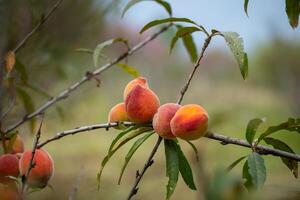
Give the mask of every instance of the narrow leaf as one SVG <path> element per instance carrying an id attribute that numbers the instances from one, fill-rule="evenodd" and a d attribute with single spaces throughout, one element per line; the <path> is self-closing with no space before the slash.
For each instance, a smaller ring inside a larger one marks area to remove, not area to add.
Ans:
<path id="1" fill-rule="evenodd" d="M 176 145 L 176 150 L 178 155 L 179 163 L 179 170 L 186 184 L 190 189 L 195 190 L 196 190 L 196 187 L 193 179 L 193 175 L 192 170 L 188 162 L 188 161 L 182 151 L 180 147 L 176 142 L 172 141 L 172 142 L 176 144 L 173 145 Z"/>
<path id="2" fill-rule="evenodd" d="M 125 162 L 121 170 L 120 176 L 119 177 L 118 184 L 122 183 L 121 182 L 122 177 L 125 170 L 130 160 L 139 147 L 155 132 L 149 132 L 151 133 L 147 134 L 140 138 L 136 141 L 134 143 L 127 154 L 125 158 Z"/>
<path id="3" fill-rule="evenodd" d="M 132 133 L 128 136 L 119 142 L 119 144 L 113 149 L 109 150 L 108 154 L 105 156 L 101 163 L 101 167 L 98 174 L 97 175 L 98 189 L 100 189 L 100 182 L 102 173 L 105 166 L 109 160 L 114 154 L 117 150 L 118 150 L 124 145 L 132 139 L 136 137 L 141 134 L 146 132 L 150 130 L 149 129 L 147 130 L 143 129 L 139 131 L 136 131 Z"/>
<path id="4" fill-rule="evenodd" d="M 177 26 L 178 30 L 176 33 L 176 34 L 172 39 L 170 47 L 170 53 L 171 53 L 175 45 L 179 38 L 180 38 L 188 34 L 194 33 L 195 32 L 200 31 L 202 30 L 197 27 L 191 26 L 193 27 L 185 27 Z"/>
<path id="5" fill-rule="evenodd" d="M 240 70 L 241 73 L 244 80 L 247 78 L 248 74 L 248 59 L 247 55 L 244 51 L 244 47 L 242 38 L 237 33 L 233 32 L 224 32 L 222 33 L 225 39 L 225 40 L 231 51 L 234 55 L 236 60 L 237 60 Z"/>
<path id="6" fill-rule="evenodd" d="M 6 54 L 5 58 L 6 64 L 5 63 L 6 70 L 9 74 L 10 73 L 14 67 L 16 59 L 15 54 L 13 51 L 10 51 Z"/>
<path id="7" fill-rule="evenodd" d="M 76 49 L 75 50 L 75 51 L 80 52 L 91 54 L 95 53 L 94 52 L 92 49 L 80 48 Z"/>
<path id="8" fill-rule="evenodd" d="M 278 149 L 287 152 L 291 153 L 295 153 L 287 144 L 277 139 L 271 138 L 272 137 L 268 137 L 264 138 L 264 140 L 267 144 L 271 145 L 276 149 Z M 295 177 L 296 178 L 298 178 L 298 162 L 294 160 L 288 159 L 284 157 L 281 157 L 282 162 L 289 168 Z"/>
<path id="9" fill-rule="evenodd" d="M 286 11 L 289 21 L 290 24 L 292 28 L 296 28 L 298 26 L 298 22 L 300 11 L 300 1 L 298 0 L 287 0 L 285 1 L 286 5 Z"/>
<path id="10" fill-rule="evenodd" d="M 176 18 L 170 17 L 172 18 L 169 18 L 157 20 L 152 21 L 145 25 L 140 31 L 140 33 L 142 33 L 152 27 L 155 26 L 166 23 L 177 22 L 183 22 L 193 24 L 197 26 L 199 26 L 198 24 L 191 20 L 186 18 Z"/>
<path id="11" fill-rule="evenodd" d="M 17 59 L 16 58 L 16 63 L 15 65 L 16 73 L 17 71 L 20 76 L 20 78 L 23 84 L 26 85 L 28 81 L 28 74 L 24 65 Z"/>
<path id="12" fill-rule="evenodd" d="M 252 179 L 252 178 L 249 172 L 248 161 L 246 161 L 243 166 L 243 179 L 245 179 L 244 186 L 249 190 L 253 188 Z"/>
<path id="13" fill-rule="evenodd" d="M 28 114 L 32 113 L 35 109 L 35 107 L 32 99 L 30 95 L 24 90 L 19 87 L 17 87 L 16 90 L 17 93 L 20 98 L 21 99 L 25 109 L 26 113 L 27 114 Z M 32 133 L 34 130 L 35 122 L 36 122 L 35 118 L 32 118 L 30 121 L 30 126 Z"/>
<path id="14" fill-rule="evenodd" d="M 254 139 L 256 133 L 259 126 L 263 121 L 262 119 L 256 118 L 251 120 L 250 120 L 247 126 L 246 133 L 246 139 L 250 145 L 251 145 Z"/>
<path id="15" fill-rule="evenodd" d="M 261 188 L 264 184 L 266 180 L 266 170 L 264 162 L 264 160 L 258 153 L 254 152 L 252 152 L 248 157 L 247 161 L 249 169 L 248 170 L 252 180 L 252 183 L 255 189 L 257 189 Z"/>
<path id="16" fill-rule="evenodd" d="M 95 49 L 94 48 L 93 57 L 94 66 L 97 67 L 98 65 L 98 59 L 101 54 L 102 50 L 106 47 L 118 42 L 122 42 L 123 43 L 128 47 L 128 43 L 126 39 L 120 38 L 114 38 L 116 39 L 112 39 L 101 43 L 97 45 Z"/>
<path id="17" fill-rule="evenodd" d="M 192 148 L 195 154 L 197 162 L 198 160 L 199 162 L 199 155 L 198 151 L 196 147 L 192 142 L 188 141 L 186 141 Z"/>
<path id="18" fill-rule="evenodd" d="M 172 13 L 172 9 L 169 3 L 165 1 L 161 0 L 132 0 L 130 1 L 129 1 L 127 5 L 125 7 L 122 13 L 122 18 L 123 18 L 126 12 L 133 6 L 138 3 L 145 1 L 153 1 L 157 3 L 163 7 L 168 13 L 171 17 Z"/>
<path id="19" fill-rule="evenodd" d="M 271 134 L 281 130 L 287 130 L 287 131 L 300 133 L 300 118 L 289 118 L 287 121 L 280 124 L 279 125 L 271 126 L 263 133 L 262 133 L 258 139 L 258 143 L 259 142 L 264 138 L 267 136 L 271 135 Z"/>
<path id="20" fill-rule="evenodd" d="M 139 77 L 140 75 L 140 74 L 134 67 L 127 65 L 129 64 L 123 63 L 118 63 L 116 64 L 129 74 L 133 76 L 134 77 Z"/>
<path id="21" fill-rule="evenodd" d="M 238 164 L 244 159 L 247 157 L 245 156 L 243 156 L 239 158 L 229 165 L 226 170 L 227 171 L 229 172 L 230 171 Z"/>
<path id="22" fill-rule="evenodd" d="M 191 61 L 195 63 L 197 60 L 198 55 L 197 53 L 197 49 L 195 43 L 191 34 L 188 34 L 184 36 L 183 35 L 182 39 L 185 47 L 190 57 Z"/>
<path id="23" fill-rule="evenodd" d="M 245 0 L 244 3 L 244 10 L 247 16 L 248 16 L 248 6 L 249 0 Z"/>
<path id="24" fill-rule="evenodd" d="M 177 184 L 179 172 L 179 161 L 178 154 L 176 150 L 176 145 L 178 145 L 171 140 L 164 140 L 165 146 L 166 165 L 166 174 L 169 179 L 168 181 L 167 188 L 166 200 L 169 200 L 175 189 Z"/>

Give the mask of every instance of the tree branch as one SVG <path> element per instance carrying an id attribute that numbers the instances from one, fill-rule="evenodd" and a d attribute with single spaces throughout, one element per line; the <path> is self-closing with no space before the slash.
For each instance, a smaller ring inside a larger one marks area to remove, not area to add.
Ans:
<path id="1" fill-rule="evenodd" d="M 64 137 L 93 130 L 100 129 L 107 129 L 113 127 L 119 126 L 119 123 L 104 123 L 102 124 L 98 124 L 86 126 L 79 127 L 74 129 L 72 129 L 57 133 L 54 137 L 52 137 L 43 142 L 38 144 L 36 148 L 41 148 L 46 145 L 50 143 L 60 139 Z M 205 137 L 209 139 L 220 141 L 222 145 L 232 144 L 235 145 L 244 147 L 249 148 L 251 149 L 251 145 L 246 141 L 241 139 L 231 137 L 212 132 L 208 132 L 204 137 Z M 259 145 L 256 147 L 257 153 L 264 155 L 271 155 L 275 156 L 282 157 L 300 162 L 300 155 L 287 152 L 275 149 L 274 148 L 262 145 Z M 121 123 L 127 126 L 133 126 L 137 125 L 137 123 L 129 122 L 123 122 Z M 141 124 L 139 125 L 146 126 L 152 126 L 152 124 Z"/>
<path id="2" fill-rule="evenodd" d="M 58 0 L 56 3 L 45 16 L 43 16 L 38 24 L 28 33 L 22 41 L 20 41 L 20 42 L 13 50 L 13 51 L 15 54 L 25 45 L 29 38 L 37 32 L 41 27 L 50 17 L 52 15 L 62 2 L 64 0 Z"/>
<path id="3" fill-rule="evenodd" d="M 90 75 L 95 76 L 99 75 L 100 74 L 125 58 L 131 55 L 143 47 L 158 36 L 170 28 L 171 25 L 169 25 L 164 27 L 160 30 L 152 35 L 146 38 L 146 39 L 135 46 L 110 62 L 106 64 L 92 72 L 88 75 L 83 76 L 81 80 L 75 83 L 68 88 L 59 93 L 58 95 L 52 98 L 33 112 L 27 115 L 26 115 L 20 120 L 6 129 L 4 132 L 7 133 L 13 130 L 28 120 L 32 119 L 33 118 L 43 112 L 50 107 L 59 101 L 66 98 L 73 92 L 81 86 L 81 85 L 90 80 Z"/>
<path id="4" fill-rule="evenodd" d="M 38 145 L 41 133 L 42 124 L 43 124 L 44 115 L 43 113 L 39 128 L 36 134 L 35 140 L 33 145 L 31 157 L 28 168 L 26 172 L 27 173 L 22 176 L 22 184 L 21 193 L 23 194 L 26 189 L 27 180 L 29 176 L 31 170 L 34 166 L 35 165 L 34 160 L 35 153 L 37 148 L 37 144 Z"/>

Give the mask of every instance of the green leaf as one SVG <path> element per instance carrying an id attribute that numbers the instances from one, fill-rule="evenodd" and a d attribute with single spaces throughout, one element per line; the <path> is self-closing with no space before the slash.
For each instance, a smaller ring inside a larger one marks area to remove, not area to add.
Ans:
<path id="1" fill-rule="evenodd" d="M 253 188 L 252 178 L 249 172 L 248 161 L 246 161 L 243 166 L 243 179 L 245 179 L 244 186 L 249 190 Z"/>
<path id="2" fill-rule="evenodd" d="M 248 170 L 249 173 L 251 177 L 252 183 L 255 189 L 257 189 L 261 188 L 264 184 L 266 180 L 266 170 L 263 157 L 261 157 L 258 153 L 254 152 L 252 152 L 248 157 L 247 161 L 249 169 Z"/>
<path id="3" fill-rule="evenodd" d="M 228 166 L 226 171 L 230 172 L 228 171 L 230 171 L 238 164 L 245 158 L 247 157 L 245 156 L 243 156 L 241 157 L 236 160 L 231 164 Z"/>
<path id="4" fill-rule="evenodd" d="M 175 22 L 183 22 L 193 24 L 197 26 L 199 26 L 198 24 L 191 20 L 186 18 L 176 18 L 170 17 L 172 18 L 169 18 L 157 20 L 152 21 L 145 25 L 140 31 L 140 33 L 142 33 L 150 28 L 161 24 Z"/>
<path id="5" fill-rule="evenodd" d="M 16 58 L 16 63 L 14 67 L 19 74 L 20 76 L 20 80 L 21 78 L 22 83 L 26 85 L 28 81 L 28 76 L 25 66 L 17 59 Z"/>
<path id="6" fill-rule="evenodd" d="M 113 149 L 109 149 L 109 151 L 107 155 L 104 158 L 101 163 L 101 167 L 98 174 L 97 173 L 98 190 L 100 187 L 100 182 L 102 173 L 105 166 L 109 160 L 114 154 L 115 152 L 121 148 L 121 147 L 132 139 L 136 137 L 141 134 L 146 132 L 150 130 L 148 129 L 140 129 L 138 130 L 133 132 L 128 136 L 119 142 L 119 144 Z M 115 139 L 113 142 L 117 143 L 116 142 Z M 118 137 L 120 135 L 119 133 Z M 113 146 L 112 144 L 111 147 Z"/>
<path id="7" fill-rule="evenodd" d="M 292 28 L 296 28 L 298 26 L 298 22 L 300 11 L 300 1 L 298 0 L 287 0 L 285 1 L 286 5 L 286 12 L 289 19 L 289 22 Z"/>
<path id="8" fill-rule="evenodd" d="M 258 143 L 259 142 L 264 138 L 267 136 L 271 135 L 271 134 L 281 130 L 286 130 L 292 132 L 296 132 L 300 133 L 300 118 L 289 118 L 287 121 L 275 126 L 271 126 L 263 133 L 262 133 L 258 139 Z"/>
<path id="9" fill-rule="evenodd" d="M 179 38 L 180 38 L 187 35 L 188 34 L 190 35 L 191 34 L 198 31 L 203 31 L 200 28 L 192 26 L 190 27 L 185 27 L 177 26 L 178 30 L 176 33 L 176 34 L 172 39 L 170 47 L 170 53 L 171 53 L 175 45 Z"/>
<path id="10" fill-rule="evenodd" d="M 106 47 L 118 42 L 122 42 L 123 43 L 128 47 L 128 43 L 126 39 L 120 38 L 114 38 L 116 39 L 112 39 L 101 43 L 97 45 L 95 49 L 94 48 L 93 57 L 94 66 L 97 67 L 98 67 L 98 59 L 101 54 L 102 50 Z"/>
<path id="11" fill-rule="evenodd" d="M 30 95 L 24 90 L 19 87 L 17 87 L 16 90 L 17 93 L 20 98 L 21 99 L 25 109 L 26 113 L 27 114 L 28 114 L 32 113 L 35 109 L 35 107 L 32 99 Z M 34 119 L 36 118 L 32 118 L 30 121 L 30 126 L 32 133 L 33 133 L 36 120 Z"/>
<path id="12" fill-rule="evenodd" d="M 76 49 L 75 50 L 75 51 L 80 52 L 91 54 L 95 53 L 94 52 L 92 49 L 80 48 Z"/>
<path id="13" fill-rule="evenodd" d="M 244 3 L 244 10 L 247 16 L 248 16 L 248 6 L 249 0 L 245 0 Z"/>
<path id="14" fill-rule="evenodd" d="M 125 158 L 125 162 L 121 170 L 120 176 L 119 177 L 118 184 L 122 183 L 121 182 L 122 177 L 125 170 L 130 160 L 139 147 L 155 132 L 149 132 L 151 133 L 147 134 L 140 138 L 136 141 L 134 143 L 127 154 Z"/>
<path id="15" fill-rule="evenodd" d="M 169 179 L 166 188 L 167 188 L 167 192 L 166 199 L 169 200 L 175 189 L 177 184 L 179 172 L 179 161 L 178 154 L 176 148 L 177 148 L 177 144 L 174 141 L 170 140 L 164 140 L 165 147 L 166 165 L 166 174 Z"/>
<path id="16" fill-rule="evenodd" d="M 190 189 L 195 190 L 196 190 L 196 187 L 193 179 L 193 175 L 192 170 L 188 162 L 188 161 L 182 151 L 179 145 L 175 142 L 171 140 L 171 142 L 175 143 L 174 146 L 176 145 L 176 150 L 178 155 L 179 163 L 179 170 L 186 184 Z"/>
<path id="17" fill-rule="evenodd" d="M 188 34 L 182 37 L 182 38 L 184 45 L 186 49 L 189 54 L 191 61 L 195 63 L 196 62 L 198 57 L 196 45 L 195 44 L 193 38 L 190 34 Z"/>
<path id="18" fill-rule="evenodd" d="M 268 137 L 264 138 L 264 140 L 267 144 L 271 145 L 276 149 L 278 149 L 287 152 L 291 153 L 295 153 L 287 144 L 277 139 L 271 138 L 272 137 Z M 284 157 L 281 157 L 282 162 L 289 168 L 295 177 L 296 178 L 298 178 L 298 162 L 294 160 L 288 159 Z"/>
<path id="19" fill-rule="evenodd" d="M 231 51 L 234 55 L 236 60 L 237 60 L 242 76 L 244 80 L 247 78 L 248 74 L 248 59 L 247 55 L 244 51 L 244 47 L 242 38 L 240 37 L 238 33 L 232 32 L 224 32 L 222 33 L 225 39 L 225 40 Z"/>
<path id="20" fill-rule="evenodd" d="M 153 1 L 157 3 L 163 7 L 168 13 L 171 17 L 172 15 L 172 9 L 169 3 L 165 1 L 161 0 L 132 0 L 130 1 L 129 1 L 127 5 L 125 7 L 122 13 L 122 18 L 123 18 L 126 12 L 133 6 L 138 3 L 145 1 Z"/>
<path id="21" fill-rule="evenodd" d="M 116 137 L 112 142 L 109 148 L 108 152 L 109 154 L 112 150 L 114 146 L 123 136 L 132 131 L 140 127 L 138 126 L 133 126 L 126 128 L 126 129 L 119 133 Z"/>
<path id="22" fill-rule="evenodd" d="M 256 118 L 251 120 L 250 120 L 247 126 L 246 133 L 246 139 L 250 145 L 251 145 L 254 139 L 256 133 L 259 126 L 263 121 L 262 119 Z"/>
<path id="23" fill-rule="evenodd" d="M 196 147 L 192 142 L 188 141 L 186 141 L 192 148 L 195 154 L 197 162 L 198 160 L 199 162 L 199 155 L 198 151 Z"/>
<path id="24" fill-rule="evenodd" d="M 140 74 L 134 67 L 127 65 L 129 64 L 122 63 L 118 63 L 116 64 L 129 74 L 133 76 L 134 77 L 139 77 L 140 75 Z"/>

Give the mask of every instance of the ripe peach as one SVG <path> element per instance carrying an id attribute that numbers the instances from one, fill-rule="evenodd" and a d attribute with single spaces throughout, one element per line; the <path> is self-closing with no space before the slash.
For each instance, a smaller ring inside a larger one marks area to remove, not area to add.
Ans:
<path id="1" fill-rule="evenodd" d="M 171 119 L 173 118 L 177 110 L 181 107 L 179 104 L 172 103 L 168 103 L 159 107 L 157 112 L 154 116 L 153 121 L 153 127 L 156 132 L 157 133 L 162 137 L 166 139 L 171 139 L 176 137 L 172 134 L 170 124 Z"/>
<path id="2" fill-rule="evenodd" d="M 160 103 L 158 98 L 154 92 L 148 88 L 143 87 L 139 85 L 136 85 L 128 94 L 126 98 L 125 103 L 126 111 L 130 120 L 134 122 L 139 122 L 143 123 L 151 121 L 155 113 L 156 113 Z"/>
<path id="3" fill-rule="evenodd" d="M 19 136 L 21 135 L 17 135 L 17 136 L 13 144 L 12 143 L 12 148 L 10 149 L 9 150 L 7 153 L 15 154 L 19 153 L 23 153 L 24 151 L 24 143 L 21 137 Z M 5 146 L 8 147 L 10 142 L 10 140 L 5 140 Z"/>
<path id="4" fill-rule="evenodd" d="M 136 78 L 128 83 L 126 86 L 124 90 L 124 102 L 127 96 L 133 88 L 137 85 L 139 85 L 143 87 L 148 88 L 147 80 L 143 77 L 140 77 Z"/>
<path id="5" fill-rule="evenodd" d="M 108 121 L 111 122 L 118 122 L 127 121 L 129 120 L 126 112 L 125 105 L 124 103 L 120 103 L 116 105 L 110 110 L 108 117 Z"/>
<path id="6" fill-rule="evenodd" d="M 15 181 L 9 177 L 7 176 L 18 177 L 19 175 L 19 170 L 18 165 L 19 161 L 16 155 L 10 154 L 5 154 L 0 157 L 0 183 L 5 184 L 7 184 Z"/>
<path id="7" fill-rule="evenodd" d="M 48 152 L 44 151 L 46 150 L 37 149 L 35 153 L 33 161 L 34 165 L 34 166 L 31 170 L 27 179 L 27 183 L 30 187 L 39 188 L 44 188 L 48 183 L 53 174 L 54 170 L 53 160 L 52 159 Z M 30 164 L 30 162 L 32 155 L 32 151 L 30 150 L 24 152 L 19 162 L 19 167 L 21 176 L 26 174 Z"/>
<path id="8" fill-rule="evenodd" d="M 205 135 L 208 125 L 208 115 L 205 109 L 198 105 L 194 104 L 191 104 L 183 106 L 179 109 L 178 109 L 176 113 L 172 119 L 170 124 L 173 135 L 182 139 L 187 140 L 194 140 L 199 138 Z"/>

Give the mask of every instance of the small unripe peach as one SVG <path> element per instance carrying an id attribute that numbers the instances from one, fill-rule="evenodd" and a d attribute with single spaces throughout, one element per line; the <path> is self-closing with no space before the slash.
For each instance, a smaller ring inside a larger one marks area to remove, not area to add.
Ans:
<path id="1" fill-rule="evenodd" d="M 116 105 L 110 110 L 108 117 L 108 121 L 111 122 L 120 122 L 129 121 L 125 107 L 125 104 L 124 103 L 120 103 Z"/>
<path id="2" fill-rule="evenodd" d="M 15 154 L 19 153 L 23 153 L 24 151 L 24 143 L 21 137 L 19 136 L 21 135 L 17 135 L 16 139 L 15 140 L 12 145 L 12 147 L 10 150 L 9 148 L 7 153 Z M 5 145 L 8 149 L 10 142 L 10 140 L 5 140 Z"/>
<path id="3" fill-rule="evenodd" d="M 188 105 L 183 106 L 179 109 L 178 109 L 171 121 L 170 126 L 171 124 L 171 129 L 174 136 L 178 137 L 185 140 L 194 140 L 199 138 L 205 135 L 208 125 L 208 115 L 205 109 L 198 105 L 194 104 L 190 104 Z"/>
<path id="4" fill-rule="evenodd" d="M 148 88 L 143 87 L 139 85 L 136 85 L 128 94 L 125 101 L 125 105 L 127 114 L 130 120 L 134 122 L 139 122 L 144 123 L 152 121 L 152 119 L 155 113 L 156 113 L 160 103 L 158 98 L 154 92 Z"/>
<path id="5" fill-rule="evenodd" d="M 143 77 L 140 77 L 136 78 L 128 83 L 126 86 L 124 90 L 124 102 L 127 96 L 133 88 L 137 85 L 139 85 L 143 87 L 148 88 L 147 80 Z"/>
<path id="6" fill-rule="evenodd" d="M 7 176 L 18 177 L 19 175 L 19 170 L 18 165 L 19 161 L 16 155 L 12 154 L 5 154 L 0 157 L 0 183 L 5 184 L 10 183 L 15 181 L 9 177 Z"/>
<path id="7" fill-rule="evenodd" d="M 181 107 L 179 104 L 172 103 L 168 103 L 159 107 L 157 112 L 154 116 L 153 121 L 153 127 L 156 132 L 157 133 L 162 137 L 166 139 L 171 139 L 176 137 L 172 134 L 170 124 L 171 119 L 173 118 L 177 110 Z"/>
<path id="8" fill-rule="evenodd" d="M 39 188 L 44 188 L 48 183 L 53 174 L 54 170 L 53 160 L 52 159 L 48 152 L 44 151 L 46 150 L 37 149 L 34 155 L 34 157 L 33 161 L 34 165 L 32 169 L 30 171 L 29 175 L 27 179 L 27 183 L 30 187 Z M 19 165 L 20 173 L 22 176 L 26 174 L 27 173 L 32 155 L 32 151 L 31 150 L 29 151 L 25 151 L 22 156 L 19 162 Z"/>

